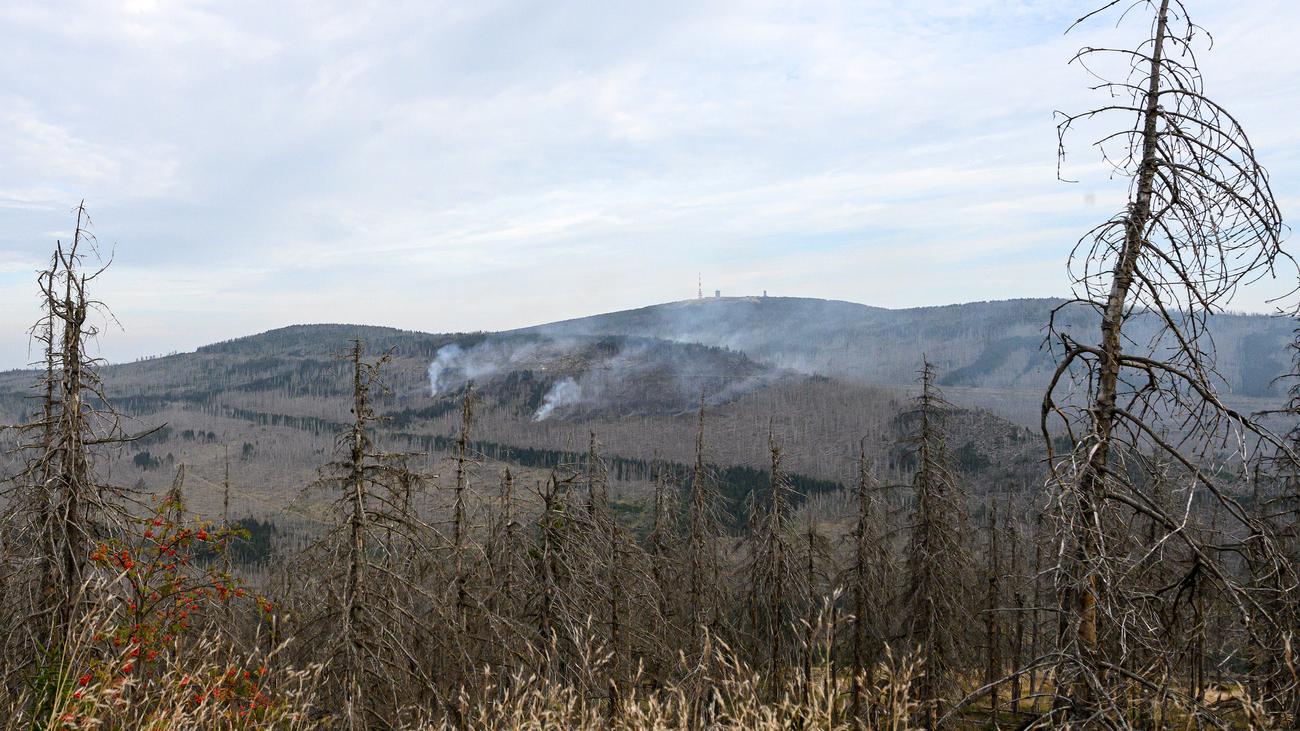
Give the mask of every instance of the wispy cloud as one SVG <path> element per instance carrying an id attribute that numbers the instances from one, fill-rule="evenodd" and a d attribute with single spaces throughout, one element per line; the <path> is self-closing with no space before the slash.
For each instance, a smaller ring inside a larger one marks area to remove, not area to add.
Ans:
<path id="1" fill-rule="evenodd" d="M 370 4 L 331 0 L 272 3 L 15 2 L 0 11 L 0 277 L 8 301 L 0 312 L 0 347 L 13 346 L 34 312 L 24 268 L 42 260 L 77 199 L 88 199 L 104 243 L 118 246 L 103 292 L 127 329 L 105 342 L 115 359 L 184 347 L 293 322 L 347 319 L 433 330 L 507 327 L 693 295 L 696 272 L 724 291 L 836 297 L 892 307 L 1067 291 L 1063 260 L 1078 233 L 1115 210 L 1123 193 L 1081 138 L 1074 141 L 1065 173 L 1079 184 L 1056 181 L 1054 110 L 1086 107 L 1088 77 L 1065 62 L 1082 43 L 1124 43 L 1141 28 L 1098 25 L 1061 36 L 1087 3 L 1028 0 L 612 3 L 507 1 Z M 1300 64 L 1287 30 L 1300 21 L 1300 6 L 1283 0 L 1252 0 L 1198 8 L 1217 45 L 1203 56 L 1207 84 L 1247 125 L 1289 209 L 1300 185 L 1300 130 L 1292 123 L 1300 92 Z M 1244 310 L 1266 308 L 1262 292 L 1237 301 Z"/>

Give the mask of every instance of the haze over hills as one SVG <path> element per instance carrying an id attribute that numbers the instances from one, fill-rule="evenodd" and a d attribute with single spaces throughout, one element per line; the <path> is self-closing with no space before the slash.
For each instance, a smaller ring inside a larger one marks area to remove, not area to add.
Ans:
<path id="1" fill-rule="evenodd" d="M 524 328 L 517 332 L 557 335 L 634 335 L 728 347 L 775 366 L 871 384 L 912 384 L 923 354 L 935 365 L 945 386 L 1041 391 L 1054 363 L 1044 344 L 1047 323 L 1063 299 L 1018 299 L 893 310 L 841 301 L 761 296 L 705 298 L 681 301 Z M 1209 330 L 1216 345 L 1218 369 L 1225 379 L 1225 391 L 1239 396 L 1264 397 L 1278 395 L 1274 379 L 1288 369 L 1286 350 L 1295 323 L 1273 316 L 1225 314 L 1212 317 Z M 1085 307 L 1072 303 L 1057 315 L 1058 327 L 1087 343 L 1095 338 L 1096 317 Z M 1137 317 L 1127 329 L 1134 341 L 1143 344 L 1155 334 L 1154 318 Z"/>
<path id="2" fill-rule="evenodd" d="M 1032 428 L 1052 357 L 1041 348 L 1044 324 L 1058 300 L 1017 300 L 898 310 L 816 299 L 759 297 L 688 300 L 498 333 L 436 334 L 354 325 L 299 325 L 206 346 L 197 351 L 106 367 L 103 374 L 113 404 L 131 419 L 127 431 L 165 424 L 167 429 L 121 454 L 115 469 L 149 491 L 164 488 L 176 463 L 191 465 L 191 481 L 215 483 L 227 447 L 236 455 L 234 479 L 249 488 L 247 513 L 272 516 L 284 510 L 332 454 L 335 436 L 349 420 L 350 374 L 338 356 L 353 338 L 363 339 L 371 355 L 392 351 L 384 372 L 389 391 L 378 402 L 389 446 L 436 456 L 445 454 L 458 427 L 460 404 L 471 383 L 478 396 L 474 432 L 484 459 L 485 482 L 502 464 L 538 475 L 559 464 L 580 460 L 592 432 L 598 434 L 606 454 L 620 465 L 615 491 L 632 496 L 644 489 L 649 461 L 690 462 L 696 413 L 702 397 L 714 442 L 709 458 L 732 475 L 743 492 L 766 463 L 766 430 L 773 427 L 787 448 L 788 465 L 807 485 L 836 482 L 851 475 L 860 439 L 887 473 L 904 469 L 898 445 L 906 431 L 905 415 L 923 353 L 934 363 L 956 411 L 951 444 L 965 468 L 981 486 L 1037 480 Z M 1272 380 L 1283 373 L 1291 323 L 1267 316 L 1217 316 L 1212 324 L 1227 392 L 1261 405 L 1278 399 Z M 0 373 L 0 421 L 16 422 L 31 408 L 32 371 Z M 1058 321 L 1069 330 L 1091 325 L 1087 312 L 1066 309 Z M 1131 331 L 1143 336 L 1141 320 Z"/>

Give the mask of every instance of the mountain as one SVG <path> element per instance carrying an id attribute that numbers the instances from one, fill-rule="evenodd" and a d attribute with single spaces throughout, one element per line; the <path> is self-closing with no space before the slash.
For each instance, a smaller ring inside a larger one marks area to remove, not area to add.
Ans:
<path id="1" fill-rule="evenodd" d="M 1055 311 L 1058 329 L 1084 342 L 1095 342 L 1098 319 L 1089 307 L 1056 299 L 1023 299 L 892 310 L 839 301 L 764 296 L 701 298 L 523 328 L 517 332 L 553 335 L 637 335 L 732 348 L 773 366 L 868 384 L 913 385 L 921 359 L 926 356 L 939 372 L 941 385 L 955 388 L 968 401 L 1004 404 L 1041 395 L 1056 361 L 1045 345 L 1046 326 Z M 1276 399 L 1283 389 L 1275 380 L 1290 369 L 1287 352 L 1295 323 L 1288 319 L 1261 315 L 1219 314 L 1208 320 L 1224 394 L 1247 399 Z M 1125 330 L 1139 348 L 1156 338 L 1159 324 L 1153 314 L 1138 314 Z M 1171 346 L 1167 338 L 1156 347 Z"/>
<path id="2" fill-rule="evenodd" d="M 780 440 L 796 483 L 806 494 L 829 490 L 851 477 L 861 447 L 886 480 L 905 480 L 908 458 L 902 446 L 916 371 L 924 354 L 935 364 L 955 409 L 950 414 L 950 442 L 959 468 L 975 491 L 1039 481 L 1040 443 L 1031 429 L 1052 356 L 1040 348 L 1044 325 L 1059 300 L 1018 300 L 899 310 L 812 299 L 756 297 L 690 300 L 498 333 L 438 334 L 354 325 L 300 325 L 210 345 L 196 351 L 102 368 L 106 391 L 128 433 L 150 433 L 107 456 L 112 479 L 150 493 L 166 488 L 177 464 L 187 464 L 193 507 L 211 516 L 217 510 L 227 454 L 239 515 L 276 516 L 277 525 L 312 525 L 319 517 L 323 498 L 309 489 L 318 468 L 335 457 L 336 436 L 350 420 L 350 365 L 339 357 L 354 338 L 364 340 L 369 355 L 390 354 L 376 408 L 384 418 L 378 438 L 385 449 L 412 453 L 430 475 L 442 474 L 460 424 L 461 404 L 471 387 L 476 395 L 472 431 L 475 482 L 486 496 L 507 464 L 523 486 L 582 463 L 593 434 L 612 469 L 614 496 L 634 514 L 650 485 L 652 463 L 682 470 L 693 461 L 698 408 L 704 403 L 707 454 L 737 512 L 749 490 L 764 484 L 769 430 Z M 1291 323 L 1262 316 L 1223 315 L 1210 322 L 1228 394 L 1266 404 L 1278 399 L 1272 380 L 1283 372 Z M 35 408 L 33 371 L 0 372 L 0 423 L 16 423 Z M 1089 340 L 1096 322 L 1084 309 L 1065 307 L 1057 316 L 1061 327 Z M 1138 318 L 1129 333 L 1140 341 L 1156 332 L 1150 319 Z M 421 499 L 441 500 L 435 489 Z"/>
<path id="3" fill-rule="evenodd" d="M 353 339 L 365 341 L 368 359 L 388 354 L 382 373 L 385 388 L 374 400 L 383 422 L 377 427 L 385 449 L 433 455 L 427 469 L 436 471 L 458 432 L 462 401 L 472 385 L 475 394 L 474 451 L 492 482 L 502 465 L 511 464 L 520 479 L 544 479 L 548 469 L 582 460 L 592 433 L 598 433 L 623 485 L 647 481 L 650 460 L 691 461 L 695 415 L 702 400 L 712 418 L 728 421 L 727 440 L 710 445 L 711 461 L 754 482 L 765 459 L 765 430 L 775 415 L 799 428 L 790 432 L 789 447 L 809 456 L 790 460 L 805 485 L 839 476 L 840 464 L 812 446 L 814 439 L 827 440 L 843 423 L 822 417 L 812 429 L 804 424 L 809 402 L 835 402 L 824 414 L 852 407 L 856 434 L 864 416 L 888 420 L 899 407 L 880 408 L 875 391 L 843 388 L 824 379 L 786 372 L 725 348 L 629 336 L 550 336 L 508 333 L 433 334 L 353 325 L 307 325 L 290 327 L 202 347 L 195 351 L 100 368 L 106 392 L 127 433 L 145 435 L 106 457 L 114 477 L 149 493 L 166 487 L 177 464 L 187 464 L 191 483 L 199 485 L 191 504 L 209 516 L 219 503 L 217 481 L 230 450 L 233 480 L 242 487 L 239 505 L 252 516 L 280 515 L 292 506 L 308 524 L 320 506 L 319 495 L 302 492 L 333 454 L 336 436 L 351 421 L 351 364 L 341 357 Z M 0 373 L 0 423 L 22 422 L 32 411 L 36 371 Z"/>

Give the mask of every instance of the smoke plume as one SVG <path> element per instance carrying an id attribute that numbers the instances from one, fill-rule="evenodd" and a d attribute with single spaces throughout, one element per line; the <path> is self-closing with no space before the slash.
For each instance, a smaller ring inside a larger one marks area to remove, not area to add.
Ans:
<path id="1" fill-rule="evenodd" d="M 753 362 L 743 354 L 721 348 L 644 338 L 610 337 L 551 337 L 535 336 L 492 336 L 469 348 L 452 343 L 439 350 L 427 370 L 432 396 L 446 394 L 473 380 L 490 392 L 495 377 L 522 371 L 532 372 L 530 382 L 546 389 L 531 419 L 538 421 L 585 412 L 610 412 L 619 414 L 676 412 L 695 408 L 702 394 L 710 404 L 735 399 L 781 376 L 778 370 Z"/>
<path id="2" fill-rule="evenodd" d="M 565 377 L 555 383 L 545 395 L 542 403 L 533 417 L 533 421 L 542 421 L 548 418 L 555 409 L 572 406 L 581 403 L 583 396 L 581 386 L 571 377 Z"/>

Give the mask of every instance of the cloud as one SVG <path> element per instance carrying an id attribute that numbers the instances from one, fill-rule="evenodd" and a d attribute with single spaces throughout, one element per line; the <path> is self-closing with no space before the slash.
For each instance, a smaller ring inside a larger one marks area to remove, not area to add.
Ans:
<path id="1" fill-rule="evenodd" d="M 35 274 L 41 268 L 44 263 L 21 252 L 0 250 L 0 274 L 27 273 Z"/>
<path id="2" fill-rule="evenodd" d="M 1080 184 L 1056 181 L 1054 110 L 1087 108 L 1089 77 L 1065 61 L 1085 42 L 1125 43 L 1140 28 L 1099 22 L 1062 37 L 1077 11 L 1052 0 L 695 3 L 459 2 L 360 4 L 341 1 L 215 4 L 136 0 L 111 4 L 85 1 L 62 5 L 19 1 L 0 8 L 0 218 L 0 249 L 39 262 L 78 199 L 87 198 L 102 241 L 116 243 L 119 289 L 128 300 L 120 353 L 150 352 L 175 320 L 165 314 L 177 296 L 203 315 L 177 339 L 186 345 L 328 316 L 430 330 L 501 328 L 691 296 L 700 271 L 710 287 L 840 298 L 893 307 L 1067 291 L 1064 259 L 1077 234 L 1116 208 L 1123 183 L 1109 179 L 1082 137 L 1073 140 L 1066 172 Z M 1216 33 L 1216 48 L 1201 55 L 1209 90 L 1242 118 L 1285 201 L 1295 199 L 1300 181 L 1300 133 L 1291 121 L 1300 91 L 1300 63 L 1286 30 L 1300 20 L 1300 6 L 1279 0 L 1204 7 L 1198 21 Z M 29 312 L 3 309 L 0 330 L 21 331 Z M 1258 310 L 1265 297 L 1246 294 L 1237 306 Z M 1008 259 L 1024 279 L 1007 281 Z"/>

